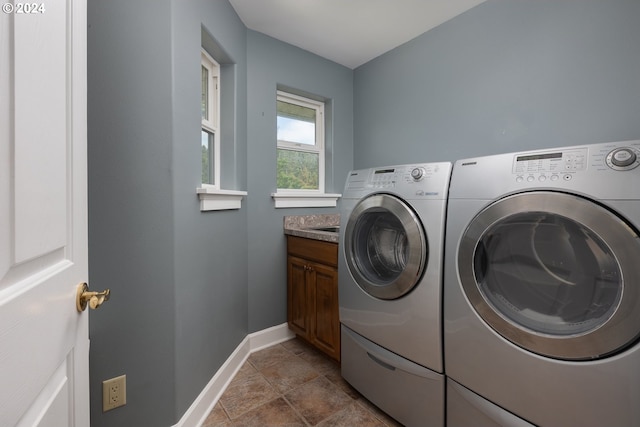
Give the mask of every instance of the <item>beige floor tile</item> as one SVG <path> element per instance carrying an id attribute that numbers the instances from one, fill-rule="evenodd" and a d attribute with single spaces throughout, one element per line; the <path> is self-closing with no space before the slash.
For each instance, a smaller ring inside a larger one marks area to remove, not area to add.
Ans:
<path id="1" fill-rule="evenodd" d="M 250 355 L 248 359 L 251 364 L 259 371 L 270 365 L 277 363 L 282 360 L 289 357 L 292 353 L 283 346 L 279 344 L 268 348 L 254 353 Z"/>
<path id="2" fill-rule="evenodd" d="M 299 354 L 299 357 L 313 365 L 322 375 L 333 374 L 337 373 L 339 375 L 340 370 L 340 366 L 338 362 L 330 358 L 323 353 L 315 349 L 311 349 L 303 352 Z"/>
<path id="3" fill-rule="evenodd" d="M 241 368 L 240 368 L 236 374 L 233 379 L 241 379 L 257 373 L 257 369 L 252 365 L 249 363 L 244 363 Z"/>
<path id="4" fill-rule="evenodd" d="M 204 423 L 202 427 L 353 427 L 400 427 L 402 426 L 365 399 L 358 391 L 353 388 L 341 377 L 339 364 L 303 340 L 296 338 L 252 354 L 238 371 L 220 399 Z"/>
<path id="5" fill-rule="evenodd" d="M 243 378 L 234 378 L 220 400 L 221 405 L 232 420 L 244 413 L 279 396 L 279 394 L 273 386 L 260 374 L 256 373 Z"/>
<path id="6" fill-rule="evenodd" d="M 294 354 L 298 355 L 301 353 L 306 352 L 311 350 L 318 351 L 308 343 L 301 339 L 295 338 L 281 343 L 282 346 Z"/>
<path id="7" fill-rule="evenodd" d="M 285 393 L 301 385 L 318 377 L 319 375 L 312 365 L 295 355 L 268 366 L 259 372 L 281 393 Z"/>
<path id="8" fill-rule="evenodd" d="M 346 381 L 341 375 L 340 370 L 326 374 L 325 373 L 325 377 L 353 399 L 359 399 L 362 395 Z"/>
<path id="9" fill-rule="evenodd" d="M 230 427 L 306 427 L 307 425 L 302 419 L 284 399 L 279 397 L 252 410 L 244 414 L 233 421 Z"/>
<path id="10" fill-rule="evenodd" d="M 324 377 L 319 377 L 285 394 L 285 397 L 289 402 L 311 425 L 315 425 L 348 406 L 353 400 Z"/>
<path id="11" fill-rule="evenodd" d="M 201 427 L 219 427 L 227 424 L 230 420 L 224 410 L 218 402 Z"/>

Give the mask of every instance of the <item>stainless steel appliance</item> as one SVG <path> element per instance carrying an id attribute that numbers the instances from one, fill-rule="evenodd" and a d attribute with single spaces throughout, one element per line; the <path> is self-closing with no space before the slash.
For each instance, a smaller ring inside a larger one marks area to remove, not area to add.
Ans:
<path id="1" fill-rule="evenodd" d="M 505 154 L 457 161 L 452 172 L 446 234 L 444 302 L 445 364 L 451 387 L 448 396 L 448 424 L 453 427 L 465 425 L 465 413 L 485 412 L 487 426 L 515 425 L 504 420 L 512 416 L 541 427 L 636 426 L 640 417 L 640 344 L 640 160 L 640 140 Z"/>
<path id="2" fill-rule="evenodd" d="M 392 166 L 353 171 L 349 174 L 341 203 L 341 225 L 339 272 L 339 291 L 342 349 L 341 356 L 343 377 L 377 406 L 407 426 L 444 425 L 444 379 L 442 357 L 442 261 L 447 193 L 452 164 L 443 162 Z"/>

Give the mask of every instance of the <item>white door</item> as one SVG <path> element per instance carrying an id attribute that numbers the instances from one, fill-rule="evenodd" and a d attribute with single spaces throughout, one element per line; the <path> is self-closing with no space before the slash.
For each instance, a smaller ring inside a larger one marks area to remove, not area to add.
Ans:
<path id="1" fill-rule="evenodd" d="M 79 313 L 75 307 L 76 285 L 88 279 L 87 238 L 86 115 L 86 0 L 50 1 L 34 4 L 8 2 L 4 0 L 0 17 L 0 385 L 0 426 L 72 426 L 89 427 L 88 341 L 88 312 Z"/>

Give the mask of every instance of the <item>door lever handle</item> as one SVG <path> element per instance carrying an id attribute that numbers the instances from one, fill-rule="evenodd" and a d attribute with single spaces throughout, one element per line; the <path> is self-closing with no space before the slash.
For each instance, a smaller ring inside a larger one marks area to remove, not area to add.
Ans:
<path id="1" fill-rule="evenodd" d="M 103 303 L 109 300 L 110 296 L 110 289 L 107 289 L 101 292 L 97 292 L 89 291 L 88 284 L 83 282 L 79 284 L 77 288 L 76 303 L 77 312 L 81 312 L 85 310 L 88 304 L 91 309 L 96 309 L 100 307 Z"/>

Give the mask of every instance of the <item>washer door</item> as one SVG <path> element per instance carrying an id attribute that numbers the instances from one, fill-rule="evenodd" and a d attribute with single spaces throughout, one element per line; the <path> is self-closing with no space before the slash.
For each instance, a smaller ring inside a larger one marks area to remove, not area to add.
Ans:
<path id="1" fill-rule="evenodd" d="M 349 271 L 362 290 L 374 297 L 387 300 L 396 299 L 408 293 L 419 282 L 426 266 L 428 248 L 424 230 L 417 216 L 405 202 L 395 196 L 387 194 L 372 194 L 358 202 L 351 214 L 345 228 L 345 257 Z"/>
<path id="2" fill-rule="evenodd" d="M 461 239 L 458 256 L 458 266 L 462 287 L 470 302 L 477 312 L 497 333 L 517 345 L 536 353 L 555 358 L 571 360 L 591 359 L 613 354 L 634 342 L 640 334 L 640 241 L 637 231 L 609 210 L 585 198 L 562 193 L 540 191 L 519 194 L 499 200 L 485 209 L 473 219 Z"/>

